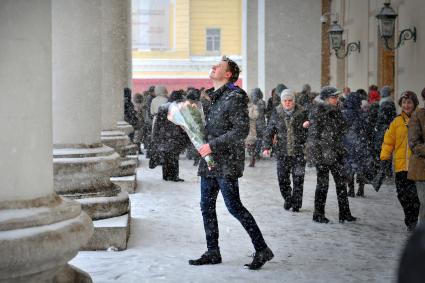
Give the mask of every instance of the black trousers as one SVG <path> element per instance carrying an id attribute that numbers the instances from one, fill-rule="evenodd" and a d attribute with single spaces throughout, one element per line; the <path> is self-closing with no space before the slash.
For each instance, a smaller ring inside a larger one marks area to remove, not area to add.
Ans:
<path id="1" fill-rule="evenodd" d="M 318 164 L 316 165 L 317 175 L 317 182 L 315 194 L 315 209 L 314 214 L 319 215 L 325 215 L 325 208 L 327 196 L 329 185 L 329 171 L 333 176 L 336 187 L 337 201 L 338 199 L 339 214 L 340 218 L 346 216 L 351 215 L 347 194 L 347 190 L 345 180 L 343 174 L 343 168 L 342 164 L 337 163 L 330 165 Z"/>
<path id="2" fill-rule="evenodd" d="M 304 156 L 277 156 L 277 169 L 278 181 L 281 194 L 285 201 L 290 202 L 293 209 L 299 209 L 302 207 L 303 189 L 306 162 L 305 161 Z M 291 186 L 291 182 L 290 177 L 292 174 L 293 188 L 292 190 Z"/>
<path id="3" fill-rule="evenodd" d="M 164 181 L 165 180 L 174 180 L 178 178 L 179 176 L 179 155 L 174 153 L 164 153 L 163 156 L 162 172 Z"/>
<path id="4" fill-rule="evenodd" d="M 404 211 L 405 217 L 405 223 L 407 227 L 411 226 L 415 226 L 418 220 L 419 210 L 420 206 L 420 202 L 418 196 L 416 187 L 415 182 L 407 179 L 407 171 L 403 171 L 395 173 L 395 179 L 397 194 L 398 199 Z"/>

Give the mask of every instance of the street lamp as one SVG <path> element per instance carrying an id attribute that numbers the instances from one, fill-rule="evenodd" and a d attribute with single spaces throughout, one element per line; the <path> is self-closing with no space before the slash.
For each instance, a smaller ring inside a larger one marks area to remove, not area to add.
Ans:
<path id="1" fill-rule="evenodd" d="M 343 47 L 343 42 L 342 38 L 343 30 L 341 26 L 336 22 L 338 21 L 333 21 L 331 27 L 328 32 L 332 48 L 335 52 L 336 57 L 341 59 L 346 57 L 347 56 L 352 52 L 357 51 L 360 53 L 360 42 L 361 41 L 348 43 L 348 44 L 345 49 L 346 49 L 345 54 L 341 55 L 339 51 L 344 48 Z"/>
<path id="2" fill-rule="evenodd" d="M 416 27 L 413 27 L 413 30 L 409 29 L 405 29 L 400 32 L 398 42 L 395 47 L 390 47 L 388 41 L 394 37 L 395 25 L 395 21 L 398 15 L 396 13 L 390 5 L 390 1 L 384 3 L 384 6 L 376 17 L 378 21 L 378 30 L 380 37 L 384 39 L 384 44 L 386 49 L 390 50 L 394 50 L 398 48 L 407 40 L 413 39 L 414 42 L 416 42 Z"/>

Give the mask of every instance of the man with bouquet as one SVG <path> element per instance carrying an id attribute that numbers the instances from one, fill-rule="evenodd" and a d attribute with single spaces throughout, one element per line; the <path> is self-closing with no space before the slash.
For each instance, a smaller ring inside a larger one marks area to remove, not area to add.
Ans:
<path id="1" fill-rule="evenodd" d="M 240 71 L 238 65 L 224 55 L 220 62 L 212 67 L 209 76 L 215 86 L 207 92 L 211 100 L 211 104 L 206 115 L 205 138 L 206 144 L 202 145 L 198 150 L 202 157 L 211 155 L 215 165 L 210 168 L 203 158 L 200 163 L 198 173 L 201 177 L 201 198 L 200 202 L 208 250 L 199 258 L 194 260 L 189 260 L 190 265 L 218 264 L 222 262 L 218 241 L 219 235 L 216 211 L 216 199 L 220 190 L 228 211 L 240 222 L 249 235 L 256 251 L 254 255 L 252 263 L 244 265 L 250 269 L 259 269 L 268 261 L 272 259 L 274 255 L 265 242 L 261 232 L 250 212 L 245 208 L 241 202 L 239 193 L 238 178 L 242 177 L 244 168 L 245 152 L 244 141 L 249 131 L 249 121 L 247 105 L 248 101 L 247 93 L 233 84 L 237 81 Z"/>

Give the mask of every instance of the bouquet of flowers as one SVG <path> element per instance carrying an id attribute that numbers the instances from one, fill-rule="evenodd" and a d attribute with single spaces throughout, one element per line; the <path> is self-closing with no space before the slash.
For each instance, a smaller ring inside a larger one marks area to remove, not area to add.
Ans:
<path id="1" fill-rule="evenodd" d="M 168 108 L 168 112 L 167 119 L 176 125 L 181 126 L 188 136 L 190 140 L 197 150 L 204 144 L 206 143 L 204 139 L 204 133 L 205 121 L 204 114 L 202 109 L 202 105 L 198 102 L 187 101 L 181 102 L 172 102 Z M 210 171 L 215 165 L 215 163 L 211 155 L 204 156 L 206 163 Z"/>

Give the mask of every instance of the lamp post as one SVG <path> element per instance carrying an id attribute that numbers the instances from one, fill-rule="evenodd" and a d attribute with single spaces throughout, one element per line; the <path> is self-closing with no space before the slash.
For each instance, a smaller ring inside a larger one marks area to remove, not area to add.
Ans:
<path id="1" fill-rule="evenodd" d="M 381 38 L 383 38 L 385 48 L 389 50 L 393 50 L 397 49 L 407 40 L 413 39 L 414 42 L 416 42 L 416 27 L 413 27 L 413 30 L 409 29 L 405 29 L 400 32 L 398 42 L 396 46 L 394 47 L 389 46 L 389 40 L 394 37 L 395 25 L 395 21 L 398 15 L 391 6 L 389 2 L 385 2 L 384 6 L 376 17 L 378 21 L 378 31 Z"/>
<path id="2" fill-rule="evenodd" d="M 328 32 L 332 48 L 335 52 L 336 57 L 340 59 L 344 58 L 350 54 L 352 52 L 358 51 L 360 54 L 360 41 L 356 42 L 352 42 L 348 43 L 345 49 L 345 53 L 341 55 L 340 52 L 343 46 L 343 42 L 342 38 L 343 30 L 341 26 L 336 22 L 338 21 L 333 21 L 331 27 Z"/>

